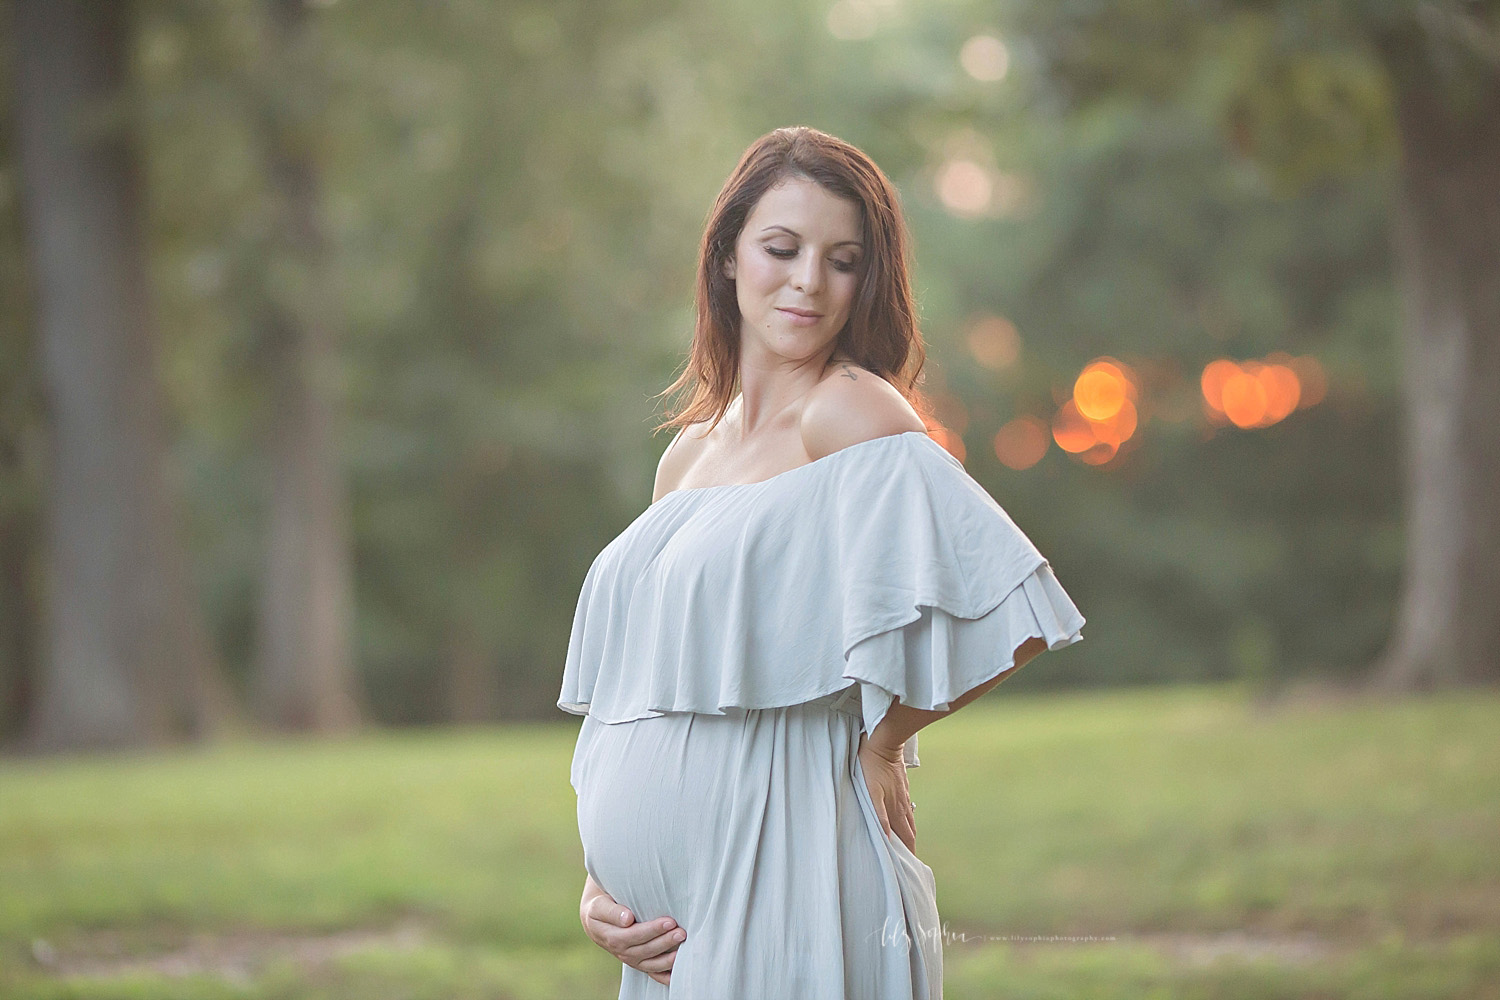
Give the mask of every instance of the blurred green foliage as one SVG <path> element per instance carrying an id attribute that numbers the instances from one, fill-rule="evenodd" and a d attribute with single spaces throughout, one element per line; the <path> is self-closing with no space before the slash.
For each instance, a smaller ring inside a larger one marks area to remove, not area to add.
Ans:
<path id="1" fill-rule="evenodd" d="M 268 191 L 257 129 L 266 107 L 288 108 L 321 168 L 346 333 L 335 386 L 355 515 L 359 666 L 380 719 L 420 723 L 448 717 L 446 683 L 455 657 L 477 657 L 493 681 L 493 716 L 551 716 L 579 584 L 594 554 L 650 501 L 658 401 L 690 342 L 696 242 L 715 194 L 746 144 L 775 126 L 809 123 L 868 151 L 899 186 L 915 237 L 917 286 L 934 390 L 963 424 L 968 466 L 1047 555 L 1087 618 L 1086 642 L 1023 673 L 1023 688 L 1240 677 L 1265 685 L 1309 673 L 1356 674 L 1381 645 L 1391 618 L 1400 558 L 1394 296 L 1386 233 L 1393 153 L 1380 74 L 1345 34 L 1289 33 L 1274 6 L 1074 5 L 713 0 L 709 3 L 321 3 L 294 83 L 267 71 L 253 4 L 182 2 L 143 4 L 134 101 L 149 194 L 151 270 L 197 571 L 214 631 L 239 682 L 249 666 L 266 497 L 263 311 L 278 296 L 297 296 L 299 273 L 267 250 Z M 1142 420 L 1137 448 L 1104 468 L 1082 465 L 1055 449 L 1024 473 L 1005 469 L 990 450 L 994 431 L 1018 413 L 1048 418 L 1084 362 L 1107 353 L 1150 373 L 1162 399 L 1193 400 L 1198 371 L 1213 357 L 1254 358 L 1275 350 L 1317 356 L 1329 373 L 1328 399 L 1264 431 L 1210 430 L 1197 412 Z M 15 253 L 0 254 L 5 402 L 0 411 L 0 521 L 6 537 L 34 537 L 42 465 L 15 459 L 39 422 Z M 974 217 L 953 214 L 935 193 L 936 171 L 959 156 L 1015 182 L 1008 209 Z M 998 373 L 974 363 L 964 337 L 975 314 L 1006 316 L 1022 338 L 1018 364 Z M 983 33 L 1001 39 L 1010 62 L 1002 80 L 978 80 L 959 60 L 966 41 Z M 0 148 L 0 239 L 17 251 L 14 149 Z M 0 670 L 20 675 L 11 643 Z"/>

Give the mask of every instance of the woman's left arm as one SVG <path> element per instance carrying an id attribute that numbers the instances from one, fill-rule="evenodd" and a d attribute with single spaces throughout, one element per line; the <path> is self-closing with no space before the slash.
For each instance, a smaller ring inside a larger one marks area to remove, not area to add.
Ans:
<path id="1" fill-rule="evenodd" d="M 884 827 L 898 836 L 915 853 L 914 805 L 910 802 L 903 751 L 905 742 L 923 728 L 978 699 L 1048 647 L 1041 637 L 1031 637 L 1014 650 L 1014 666 L 952 700 L 948 711 L 933 711 L 914 708 L 894 701 L 872 733 L 861 736 L 859 753 L 868 788 Z"/>
<path id="2" fill-rule="evenodd" d="M 1014 650 L 1014 666 L 952 700 L 948 711 L 929 711 L 906 706 L 896 699 L 870 736 L 871 748 L 884 755 L 900 760 L 903 745 L 910 737 L 926 726 L 973 702 L 1020 669 L 1025 663 L 1047 649 L 1046 641 L 1039 637 L 1031 637 Z"/>

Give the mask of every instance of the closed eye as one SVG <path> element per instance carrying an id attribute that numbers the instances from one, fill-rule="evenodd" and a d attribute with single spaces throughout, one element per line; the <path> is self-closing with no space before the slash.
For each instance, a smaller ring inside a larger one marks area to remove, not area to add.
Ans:
<path id="1" fill-rule="evenodd" d="M 798 252 L 796 249 L 789 249 L 765 247 L 767 253 L 778 259 L 790 259 L 796 256 Z M 849 262 L 835 259 L 831 261 L 835 269 L 843 273 L 851 273 L 857 270 L 859 262 Z"/>

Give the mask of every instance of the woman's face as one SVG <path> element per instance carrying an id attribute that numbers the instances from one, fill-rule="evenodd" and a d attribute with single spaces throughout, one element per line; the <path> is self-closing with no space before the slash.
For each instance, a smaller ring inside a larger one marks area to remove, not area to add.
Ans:
<path id="1" fill-rule="evenodd" d="M 734 280 L 741 318 L 741 356 L 756 350 L 787 359 L 806 360 L 829 348 L 847 321 L 862 269 L 861 223 L 857 203 L 836 196 L 807 178 L 789 177 L 767 191 L 753 207 L 737 240 L 733 257 L 725 262 L 725 275 Z"/>

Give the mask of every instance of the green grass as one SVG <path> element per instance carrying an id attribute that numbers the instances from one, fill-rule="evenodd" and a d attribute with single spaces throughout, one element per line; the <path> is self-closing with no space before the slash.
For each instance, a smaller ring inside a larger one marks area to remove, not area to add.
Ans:
<path id="1" fill-rule="evenodd" d="M 923 767 L 910 773 L 919 810 L 918 853 L 935 869 L 946 930 L 947 998 L 1500 998 L 1500 694 L 1468 692 L 1399 702 L 1297 701 L 1264 710 L 1230 687 L 989 698 L 922 733 Z M 336 742 L 288 741 L 159 754 L 0 762 L 0 995 L 9 998 L 434 998 L 612 998 L 620 966 L 584 939 L 575 914 L 583 876 L 568 769 L 577 722 L 385 733 Z"/>

